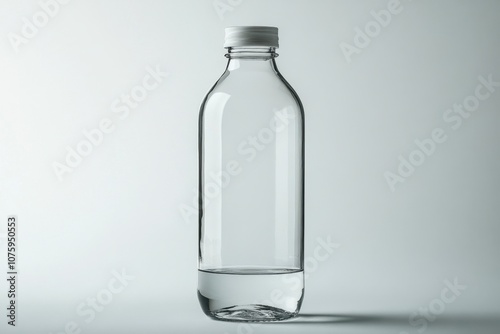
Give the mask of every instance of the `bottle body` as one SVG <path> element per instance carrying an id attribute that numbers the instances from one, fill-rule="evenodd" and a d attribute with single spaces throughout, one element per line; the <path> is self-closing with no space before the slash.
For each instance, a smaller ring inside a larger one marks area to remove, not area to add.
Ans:
<path id="1" fill-rule="evenodd" d="M 201 106 L 199 122 L 199 274 L 198 295 L 203 311 L 214 319 L 233 321 L 269 321 L 286 319 L 297 315 L 302 302 L 304 288 L 303 265 L 304 219 L 304 119 L 303 107 L 298 96 L 277 70 L 274 48 L 229 48 L 227 68 L 222 76 L 207 94 Z"/>

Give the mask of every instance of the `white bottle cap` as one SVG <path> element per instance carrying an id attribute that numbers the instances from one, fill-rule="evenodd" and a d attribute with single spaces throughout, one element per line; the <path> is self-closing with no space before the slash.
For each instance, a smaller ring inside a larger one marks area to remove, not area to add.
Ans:
<path id="1" fill-rule="evenodd" d="M 254 46 L 273 47 L 279 48 L 278 39 L 278 27 L 260 26 L 234 26 L 225 28 L 225 41 L 224 48 L 235 47 L 250 47 Z"/>

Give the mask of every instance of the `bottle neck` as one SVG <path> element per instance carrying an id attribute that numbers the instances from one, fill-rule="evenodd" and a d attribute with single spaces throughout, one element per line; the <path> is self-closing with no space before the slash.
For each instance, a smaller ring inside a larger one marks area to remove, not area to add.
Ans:
<path id="1" fill-rule="evenodd" d="M 260 67 L 268 69 L 272 68 L 276 69 L 274 58 L 279 57 L 275 47 L 229 47 L 227 52 L 224 56 L 229 59 L 227 69 L 230 71 L 242 68 L 251 68 L 256 69 Z"/>

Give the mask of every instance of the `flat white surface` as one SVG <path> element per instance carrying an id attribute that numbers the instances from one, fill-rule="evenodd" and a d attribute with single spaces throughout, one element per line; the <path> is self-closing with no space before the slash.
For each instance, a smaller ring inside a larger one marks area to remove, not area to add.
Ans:
<path id="1" fill-rule="evenodd" d="M 409 324 L 409 316 L 439 299 L 446 281 L 456 279 L 467 288 L 424 331 L 428 333 L 494 333 L 500 311 L 499 267 L 500 197 L 500 89 L 492 94 L 454 131 L 442 114 L 475 93 L 479 75 L 500 81 L 500 1 L 401 1 L 402 10 L 348 62 L 339 45 L 343 42 L 353 45 L 357 26 L 361 29 L 375 20 L 371 12 L 387 9 L 389 1 L 232 1 L 231 8 L 219 16 L 212 1 L 72 1 L 65 5 L 16 52 L 9 41 L 9 33 L 21 34 L 24 18 L 30 19 L 41 10 L 38 1 L 0 1 L 0 174 L 0 236 L 6 232 L 7 215 L 17 214 L 20 223 L 18 328 L 8 328 L 2 310 L 1 333 L 59 333 L 71 320 L 79 324 L 83 333 L 250 333 L 247 327 L 211 321 L 202 314 L 196 300 L 197 228 L 194 215 L 185 220 L 180 212 L 181 205 L 192 205 L 197 186 L 197 118 L 201 99 L 225 68 L 224 27 L 235 25 L 267 25 L 280 27 L 279 68 L 301 97 L 306 113 L 306 254 L 308 275 L 303 310 L 307 324 L 276 324 L 251 327 L 252 333 L 359 333 L 416 332 L 422 327 Z M 434 128 L 441 128 L 448 137 L 393 193 L 384 178 L 385 171 L 397 172 L 399 154 L 407 159 L 417 147 L 414 141 L 430 137 Z M 59 181 L 53 169 L 53 161 L 64 162 L 69 147 L 74 149 L 85 138 L 82 131 L 96 128 L 107 117 L 115 126 L 81 163 Z M 115 270 L 135 276 L 89 323 L 76 311 L 80 304 L 106 290 Z M 126 115 L 112 112 L 112 103 L 142 83 L 149 66 L 170 74 Z M 319 261 L 314 251 L 328 238 L 339 246 Z M 6 282 L 0 280 L 0 305 L 4 311 Z M 1 239 L 0 268 L 5 268 L 5 239 Z M 338 315 L 349 319 L 339 323 Z"/>

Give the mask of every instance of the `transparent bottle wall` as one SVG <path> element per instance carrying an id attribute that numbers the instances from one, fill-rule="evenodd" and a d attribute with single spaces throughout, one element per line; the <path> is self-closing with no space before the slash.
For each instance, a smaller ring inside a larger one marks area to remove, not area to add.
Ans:
<path id="1" fill-rule="evenodd" d="M 200 173 L 199 292 L 202 306 L 209 316 L 226 320 L 278 320 L 292 316 L 298 312 L 303 294 L 303 112 L 299 98 L 277 71 L 274 50 L 258 48 L 234 48 L 229 50 L 229 61 L 226 71 L 209 93 L 203 103 L 200 114 Z M 272 298 L 273 293 L 282 297 Z"/>

